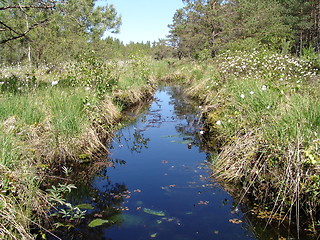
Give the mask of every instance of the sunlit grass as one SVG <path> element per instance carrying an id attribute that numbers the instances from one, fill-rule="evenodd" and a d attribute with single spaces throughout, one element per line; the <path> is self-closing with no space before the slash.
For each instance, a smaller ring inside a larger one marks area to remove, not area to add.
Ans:
<path id="1" fill-rule="evenodd" d="M 45 201 L 46 196 L 39 193 L 39 186 L 42 182 L 43 173 L 51 174 L 51 168 L 55 171 L 70 163 L 78 163 L 80 156 L 92 160 L 98 157 L 98 153 L 107 153 L 106 141 L 112 134 L 113 125 L 119 118 L 120 108 L 115 104 L 123 103 L 129 106 L 151 97 L 154 90 L 150 81 L 151 71 L 146 61 L 142 58 L 132 59 L 128 66 L 115 62 L 104 63 L 101 59 L 90 56 L 78 63 L 53 66 L 45 66 L 34 69 L 23 66 L 12 66 L 4 67 L 0 74 L 0 169 L 1 173 L 0 196 L 1 201 L 0 208 L 0 238 L 6 239 L 32 239 L 29 228 L 32 218 L 37 224 L 42 222 L 39 213 L 45 213 L 47 205 L 41 205 L 40 201 Z M 96 64 L 100 69 L 95 68 Z"/>
<path id="2" fill-rule="evenodd" d="M 319 142 L 320 111 L 319 98 L 319 77 L 315 69 L 312 69 L 313 63 L 300 59 L 267 51 L 239 52 L 232 52 L 228 51 L 216 57 L 211 73 L 202 66 L 189 65 L 190 78 L 195 80 L 187 82 L 190 84 L 187 92 L 203 101 L 203 114 L 206 118 L 206 134 L 216 138 L 221 146 L 220 152 L 214 160 L 212 168 L 216 177 L 227 183 L 237 184 L 243 189 L 240 193 L 237 189 L 235 194 L 243 198 L 247 193 L 256 199 L 262 207 L 272 208 L 272 213 L 283 211 L 289 215 L 293 208 L 299 207 L 300 215 L 290 216 L 297 219 L 308 216 L 313 227 L 306 227 L 315 232 L 317 209 L 320 204 L 317 196 L 320 191 L 318 178 L 313 177 L 319 174 L 320 159 Z M 264 188 L 265 182 L 268 187 L 264 191 L 256 189 Z M 197 70 L 203 68 L 203 73 Z"/>
<path id="3" fill-rule="evenodd" d="M 56 134 L 71 137 L 79 134 L 88 127 L 89 123 L 85 110 L 85 104 L 91 104 L 89 103 L 84 103 L 85 99 L 85 95 L 83 91 L 79 91 L 67 90 L 61 91 L 61 89 L 55 89 L 48 92 L 47 100 L 48 108 L 48 114 L 50 114 L 50 120 Z"/>
<path id="4" fill-rule="evenodd" d="M 0 120 L 3 121 L 11 117 L 15 118 L 20 121 L 21 124 L 31 125 L 36 124 L 44 120 L 45 116 L 44 110 L 42 105 L 41 100 L 36 98 L 35 95 L 29 94 L 25 95 L 2 95 L 0 103 Z"/>

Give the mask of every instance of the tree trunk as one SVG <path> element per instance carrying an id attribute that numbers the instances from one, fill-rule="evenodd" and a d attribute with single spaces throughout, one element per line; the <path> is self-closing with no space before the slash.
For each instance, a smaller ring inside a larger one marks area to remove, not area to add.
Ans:
<path id="1" fill-rule="evenodd" d="M 28 39 L 28 49 L 27 56 L 29 64 L 31 64 L 31 49 L 30 42 Z M 28 18 L 27 14 L 25 15 L 26 23 L 26 29 L 28 30 L 29 29 L 29 25 Z"/>

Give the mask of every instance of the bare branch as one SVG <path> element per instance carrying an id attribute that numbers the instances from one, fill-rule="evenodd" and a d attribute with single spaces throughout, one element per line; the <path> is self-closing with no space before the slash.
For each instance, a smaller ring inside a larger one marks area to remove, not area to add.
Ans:
<path id="1" fill-rule="evenodd" d="M 49 21 L 49 19 L 46 19 L 42 21 L 34 24 L 32 26 L 22 33 L 19 33 L 14 30 L 13 29 L 2 22 L 0 20 L 0 24 L 1 24 L 7 28 L 11 31 L 12 31 L 17 34 L 17 35 L 7 39 L 0 41 L 0 44 L 3 44 L 9 41 L 24 37 L 26 37 L 26 36 L 30 31 L 36 27 L 45 23 Z"/>
<path id="2" fill-rule="evenodd" d="M 35 6 L 31 5 L 27 6 L 23 6 L 15 5 L 16 6 L 12 6 L 0 7 L 0 11 L 11 9 L 52 9 L 56 6 L 43 5 L 45 6 Z"/>

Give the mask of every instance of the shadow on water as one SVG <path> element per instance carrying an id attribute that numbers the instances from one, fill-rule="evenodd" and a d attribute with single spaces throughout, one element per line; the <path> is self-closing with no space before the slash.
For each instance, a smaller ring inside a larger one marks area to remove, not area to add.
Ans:
<path id="1" fill-rule="evenodd" d="M 203 142 L 201 128 L 201 116 L 199 106 L 183 95 L 180 88 L 167 87 L 157 91 L 154 101 L 148 109 L 127 126 L 117 132 L 110 147 L 109 163 L 97 163 L 79 172 L 74 173 L 77 188 L 68 197 L 68 201 L 79 206 L 82 210 L 86 210 L 86 217 L 82 223 L 71 229 L 60 228 L 54 233 L 63 239 L 111 239 L 115 240 L 126 239 L 142 240 L 151 239 L 175 240 L 234 239 L 287 239 L 288 233 L 278 232 L 274 227 L 264 228 L 264 223 L 256 220 L 250 213 L 246 214 L 242 212 L 244 206 L 239 206 L 231 196 L 219 185 L 210 179 L 210 172 L 207 167 L 209 156 L 206 152 L 206 146 Z M 101 220 L 100 225 L 90 226 L 93 220 Z M 132 113 L 132 118 L 136 117 L 136 113 Z"/>

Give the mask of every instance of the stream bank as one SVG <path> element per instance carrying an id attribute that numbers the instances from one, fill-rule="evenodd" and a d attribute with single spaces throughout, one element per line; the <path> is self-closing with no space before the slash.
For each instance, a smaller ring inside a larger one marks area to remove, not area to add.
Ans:
<path id="1" fill-rule="evenodd" d="M 183 239 L 208 239 L 212 238 L 225 239 L 275 239 L 288 238 L 295 239 L 294 234 L 285 228 L 281 229 L 270 227 L 264 230 L 264 225 L 253 218 L 252 212 L 247 212 L 245 205 L 240 204 L 212 177 L 210 167 L 210 155 L 204 150 L 208 148 L 203 141 L 203 128 L 201 118 L 201 109 L 197 103 L 190 100 L 183 94 L 180 88 L 166 87 L 157 91 L 154 102 L 133 122 L 116 132 L 110 147 L 109 164 L 99 162 L 83 170 L 83 176 L 74 170 L 73 180 L 77 186 L 67 197 L 67 201 L 85 211 L 84 218 L 79 225 L 69 228 L 58 228 L 55 234 L 63 239 Z"/>

